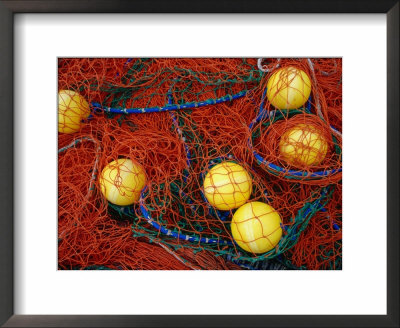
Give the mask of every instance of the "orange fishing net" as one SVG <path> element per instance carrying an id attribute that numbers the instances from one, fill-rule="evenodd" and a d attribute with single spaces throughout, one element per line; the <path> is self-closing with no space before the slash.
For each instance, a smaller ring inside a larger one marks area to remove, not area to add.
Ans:
<path id="1" fill-rule="evenodd" d="M 159 58 L 155 59 L 121 58 L 59 58 L 59 91 L 67 90 L 70 97 L 58 102 L 66 107 L 59 113 L 59 176 L 58 261 L 60 269 L 229 269 L 341 269 L 341 121 L 341 59 L 315 59 Z M 144 188 L 138 191 L 124 185 L 126 169 L 115 167 L 116 171 L 107 175 L 107 183 L 116 190 L 112 197 L 128 197 L 130 192 L 137 193 L 138 200 L 131 205 L 119 205 L 105 195 L 103 171 L 110 163 L 121 159 L 143 169 Z M 306 76 L 289 73 L 283 74 L 273 86 L 267 87 L 272 75 L 282 69 L 302 70 Z M 289 110 L 290 102 L 300 99 L 305 102 Z M 276 101 L 280 97 L 286 108 L 280 108 Z M 247 204 L 250 209 L 240 214 L 239 209 Z M 85 100 L 91 110 L 88 117 Z"/>

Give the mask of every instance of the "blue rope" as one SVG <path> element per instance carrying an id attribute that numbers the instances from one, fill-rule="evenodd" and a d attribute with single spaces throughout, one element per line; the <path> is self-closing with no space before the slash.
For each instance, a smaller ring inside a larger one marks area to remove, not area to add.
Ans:
<path id="1" fill-rule="evenodd" d="M 168 236 L 171 236 L 177 239 L 186 241 L 195 242 L 214 244 L 220 244 L 233 246 L 232 242 L 225 240 L 208 238 L 197 236 L 199 235 L 191 236 L 180 233 L 167 229 L 153 220 L 144 204 L 143 197 L 144 199 L 144 194 L 147 190 L 147 186 L 141 193 L 141 197 L 139 202 L 140 204 L 140 209 L 143 216 L 153 227 L 162 233 Z"/>
<path id="2" fill-rule="evenodd" d="M 141 192 L 141 197 L 139 201 L 141 213 L 148 223 L 152 225 L 156 229 L 163 234 L 173 237 L 180 240 L 192 242 L 197 242 L 211 244 L 219 244 L 233 246 L 233 243 L 230 241 L 219 239 L 201 237 L 197 235 L 191 236 L 173 231 L 164 227 L 158 223 L 154 221 L 144 203 L 145 192 L 149 189 L 147 187 Z M 324 206 L 321 201 L 327 196 L 329 188 L 325 186 L 321 191 L 319 198 L 312 203 L 304 205 L 302 209 L 297 214 L 302 218 L 307 218 L 312 211 L 313 210 L 320 211 Z M 290 232 L 294 229 L 289 227 L 287 232 L 295 237 L 295 234 Z M 285 242 L 282 238 L 279 243 L 280 247 Z M 272 250 L 263 255 L 273 254 L 274 250 Z"/>
<path id="3" fill-rule="evenodd" d="M 342 168 L 321 171 L 313 172 L 294 170 L 285 169 L 270 162 L 265 159 L 259 154 L 255 151 L 252 142 L 252 137 L 250 136 L 248 140 L 248 145 L 251 150 L 253 155 L 256 159 L 258 164 L 266 166 L 268 171 L 274 173 L 278 172 L 283 173 L 286 178 L 300 178 L 302 181 L 304 178 L 311 179 L 319 179 L 328 176 L 333 175 L 342 171 Z M 251 131 L 255 124 L 266 118 L 270 117 L 264 107 L 266 93 L 267 91 L 266 88 L 262 96 L 262 100 L 260 106 L 259 111 L 255 119 L 250 123 L 249 128 Z M 307 102 L 306 110 L 310 111 L 311 107 L 311 95 Z M 269 114 L 273 114 L 276 112 L 274 111 Z"/>
<path id="4" fill-rule="evenodd" d="M 169 104 L 165 106 L 161 107 L 137 108 L 129 108 L 131 109 L 123 108 L 113 108 L 101 105 L 101 104 L 94 102 L 90 103 L 94 110 L 95 110 L 120 114 L 138 114 L 158 112 L 172 111 L 176 110 L 185 109 L 197 108 L 205 106 L 219 104 L 227 101 L 231 101 L 242 97 L 246 95 L 247 91 L 243 91 L 232 95 L 227 95 L 219 98 L 213 99 L 213 98 L 200 102 L 191 102 L 183 104 Z"/>

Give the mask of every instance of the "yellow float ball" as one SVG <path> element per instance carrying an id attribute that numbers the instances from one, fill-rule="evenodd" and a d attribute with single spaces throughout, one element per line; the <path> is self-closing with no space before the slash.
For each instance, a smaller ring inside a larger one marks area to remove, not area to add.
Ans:
<path id="1" fill-rule="evenodd" d="M 60 90 L 58 94 L 58 131 L 61 133 L 65 133 L 70 134 L 79 131 L 81 127 L 81 121 L 89 116 L 90 112 L 89 105 L 87 101 L 78 93 L 74 91 L 68 90 Z"/>
<path id="2" fill-rule="evenodd" d="M 279 144 L 279 148 L 280 154 L 287 163 L 294 166 L 300 166 L 300 167 L 317 165 L 324 160 L 328 149 L 328 144 L 325 137 L 317 127 L 307 124 L 298 124 L 284 133 L 281 138 Z"/>
<path id="3" fill-rule="evenodd" d="M 209 170 L 204 180 L 204 194 L 210 204 L 220 210 L 228 210 L 236 208 L 244 204 L 250 197 L 252 186 L 252 181 L 250 176 L 246 170 L 241 166 L 232 162 L 223 162 L 216 165 Z"/>
<path id="4" fill-rule="evenodd" d="M 257 253 L 264 253 L 269 251 L 277 245 L 282 236 L 281 219 L 277 211 L 270 205 L 257 201 L 247 203 L 239 208 L 235 213 L 232 219 L 231 226 L 231 232 L 236 243 L 243 249 L 248 252 Z"/>
<path id="5" fill-rule="evenodd" d="M 303 106 L 310 96 L 311 90 L 311 84 L 309 76 L 304 71 L 294 67 L 288 66 L 290 67 L 285 67 L 278 70 L 270 77 L 267 83 L 267 98 L 273 106 L 279 109 L 295 109 Z"/>
<path id="6" fill-rule="evenodd" d="M 122 158 L 112 162 L 105 166 L 99 178 L 100 189 L 102 193 L 109 202 L 121 206 L 131 205 L 139 200 L 141 192 L 145 185 L 146 181 L 146 177 L 144 169 L 138 164 L 129 159 Z"/>

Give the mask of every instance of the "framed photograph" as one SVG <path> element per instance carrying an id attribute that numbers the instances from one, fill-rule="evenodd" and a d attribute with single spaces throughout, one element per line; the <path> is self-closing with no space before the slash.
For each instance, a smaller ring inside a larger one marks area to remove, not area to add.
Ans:
<path id="1" fill-rule="evenodd" d="M 207 326 L 326 327 L 331 326 L 398 327 L 399 198 L 399 57 L 399 1 L 298 2 L 287 1 L 211 3 L 112 1 L 16 1 L 0 1 L 1 112 L 1 157 L 0 284 L 0 323 L 5 327 L 36 327 L 169 326 L 188 327 Z"/>

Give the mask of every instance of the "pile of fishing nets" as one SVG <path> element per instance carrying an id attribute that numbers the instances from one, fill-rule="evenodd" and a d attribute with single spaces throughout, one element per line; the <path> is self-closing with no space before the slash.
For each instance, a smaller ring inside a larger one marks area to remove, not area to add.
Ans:
<path id="1" fill-rule="evenodd" d="M 227 269 L 306 269 L 310 270 L 342 269 L 342 190 L 341 186 L 342 112 L 342 59 L 170 58 L 60 58 L 58 65 L 59 110 L 58 157 L 58 269 L 115 269 L 126 270 L 149 269 Z"/>

